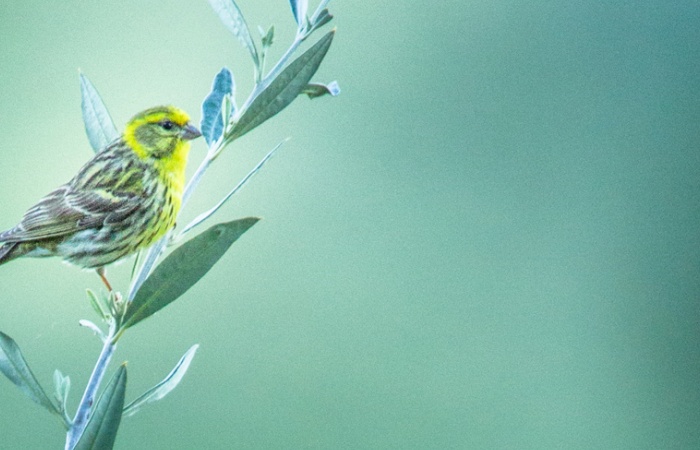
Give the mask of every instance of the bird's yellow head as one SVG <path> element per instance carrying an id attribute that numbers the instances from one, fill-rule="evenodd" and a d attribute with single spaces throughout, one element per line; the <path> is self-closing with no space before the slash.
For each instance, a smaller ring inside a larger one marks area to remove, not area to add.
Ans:
<path id="1" fill-rule="evenodd" d="M 164 159 L 186 157 L 189 150 L 189 145 L 188 141 L 201 136 L 200 131 L 190 123 L 189 117 L 184 111 L 172 106 L 159 106 L 144 111 L 134 116 L 127 124 L 123 136 L 126 143 L 141 159 L 155 158 L 159 160 Z"/>
<path id="2" fill-rule="evenodd" d="M 141 159 L 147 161 L 155 167 L 163 183 L 167 184 L 178 200 L 184 188 L 185 176 L 185 169 L 190 148 L 189 141 L 201 136 L 201 132 L 194 126 L 190 122 L 189 116 L 183 111 L 173 106 L 159 106 L 144 111 L 134 116 L 127 124 L 123 135 L 123 139 L 127 146 Z"/>

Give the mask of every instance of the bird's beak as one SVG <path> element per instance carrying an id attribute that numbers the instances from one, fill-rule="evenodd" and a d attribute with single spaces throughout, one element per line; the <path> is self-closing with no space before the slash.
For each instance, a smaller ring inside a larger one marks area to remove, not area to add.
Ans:
<path id="1" fill-rule="evenodd" d="M 194 126 L 192 124 L 188 123 L 182 130 L 180 135 L 182 140 L 191 140 L 201 136 L 202 135 L 200 131 Z"/>

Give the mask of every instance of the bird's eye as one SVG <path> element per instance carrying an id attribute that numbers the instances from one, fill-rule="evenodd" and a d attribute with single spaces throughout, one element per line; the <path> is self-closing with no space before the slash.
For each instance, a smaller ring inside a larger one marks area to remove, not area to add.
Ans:
<path id="1" fill-rule="evenodd" d="M 163 129 L 168 130 L 172 130 L 174 126 L 174 123 L 169 120 L 165 120 L 165 121 L 160 122 L 160 125 Z"/>

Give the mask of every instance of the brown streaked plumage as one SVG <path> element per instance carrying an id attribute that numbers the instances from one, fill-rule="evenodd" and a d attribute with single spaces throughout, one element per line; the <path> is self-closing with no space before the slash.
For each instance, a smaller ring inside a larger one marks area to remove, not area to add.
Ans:
<path id="1" fill-rule="evenodd" d="M 69 263 L 85 268 L 96 268 L 109 290 L 111 287 L 104 276 L 104 266 L 149 246 L 173 227 L 179 210 L 184 182 L 184 172 L 189 150 L 189 141 L 201 135 L 183 111 L 170 106 L 151 108 L 134 116 L 127 125 L 122 136 L 99 152 L 83 166 L 72 180 L 51 192 L 26 212 L 19 224 L 0 234 L 0 264 L 25 256 L 35 257 L 58 256 Z"/>

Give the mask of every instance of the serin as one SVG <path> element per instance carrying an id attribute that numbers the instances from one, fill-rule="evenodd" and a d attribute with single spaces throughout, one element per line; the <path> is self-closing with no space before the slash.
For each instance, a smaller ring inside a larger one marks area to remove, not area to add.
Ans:
<path id="1" fill-rule="evenodd" d="M 186 112 L 172 106 L 160 106 L 140 112 L 128 122 L 122 135 L 91 158 L 69 182 L 52 191 L 27 211 L 21 221 L 15 227 L 0 234 L 0 264 L 25 256 L 34 257 L 58 256 L 69 263 L 84 268 L 95 269 L 109 290 L 113 290 L 105 276 L 105 266 L 152 244 L 174 226 L 180 208 L 185 179 L 185 171 L 191 140 L 201 136 L 200 131 L 192 125 Z"/>

